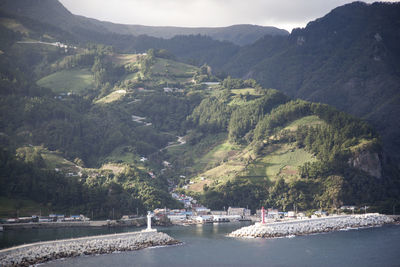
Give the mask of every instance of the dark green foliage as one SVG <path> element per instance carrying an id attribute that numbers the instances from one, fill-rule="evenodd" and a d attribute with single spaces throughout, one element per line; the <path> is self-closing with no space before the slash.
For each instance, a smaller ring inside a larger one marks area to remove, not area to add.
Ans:
<path id="1" fill-rule="evenodd" d="M 250 87 L 251 88 L 255 88 L 260 87 L 254 79 L 243 80 L 241 79 L 235 79 L 229 76 L 227 78 L 223 80 L 222 84 L 224 88 L 229 89 L 238 89 Z"/>
<path id="2" fill-rule="evenodd" d="M 264 117 L 264 115 L 268 113 L 275 107 L 285 102 L 289 99 L 284 95 L 275 90 L 269 90 L 265 92 L 265 95 L 260 98 L 253 101 L 249 102 L 244 105 L 238 107 L 233 111 L 229 121 L 229 125 L 228 129 L 229 135 L 229 140 L 234 142 L 238 142 L 250 131 L 256 126 L 260 119 Z"/>
<path id="3" fill-rule="evenodd" d="M 153 182 L 149 181 L 146 175 L 136 169 L 127 167 L 125 171 L 114 178 L 112 175 L 108 175 L 102 179 L 98 178 L 91 178 L 67 177 L 63 174 L 41 168 L 41 163 L 40 155 L 35 151 L 31 154 L 19 155 L 25 157 L 21 159 L 13 156 L 10 152 L 1 147 L 0 154 L 0 195 L 11 198 L 29 198 L 39 203 L 43 203 L 52 209 L 65 212 L 79 212 L 91 217 L 92 211 L 96 218 L 112 218 L 112 212 L 114 211 L 115 218 L 120 218 L 122 214 L 130 214 L 135 213 L 137 208 L 143 215 L 147 210 L 162 206 L 179 207 L 179 204 L 173 200 L 166 192 Z"/>
<path id="4" fill-rule="evenodd" d="M 201 101 L 201 96 L 197 94 L 183 95 L 176 95 L 158 93 L 153 95 L 145 97 L 132 108 L 133 114 L 143 115 L 147 116 L 158 130 L 165 131 L 176 131 L 181 134 L 185 132 L 187 122 L 186 117 L 191 114 L 193 110 Z"/>
<path id="5" fill-rule="evenodd" d="M 356 2 L 336 8 L 323 17 L 309 23 L 305 29 L 294 29 L 289 36 L 267 36 L 248 46 L 244 47 L 230 59 L 222 69 L 236 77 L 250 77 L 257 80 L 261 85 L 267 88 L 275 88 L 284 92 L 291 97 L 330 104 L 353 115 L 366 119 L 378 130 L 382 137 L 384 151 L 393 161 L 400 162 L 400 146 L 397 140 L 400 133 L 399 107 L 400 61 L 400 50 L 398 44 L 400 40 L 399 27 L 400 3 L 378 3 L 368 4 L 361 2 Z"/>
<path id="6" fill-rule="evenodd" d="M 230 206 L 233 207 L 247 207 L 253 210 L 257 209 L 260 205 L 262 200 L 265 199 L 268 193 L 265 190 L 265 186 L 256 185 L 252 184 L 247 181 L 237 179 L 233 181 L 229 181 L 225 184 L 217 188 L 213 187 L 208 188 L 208 190 L 204 192 L 201 199 L 202 203 L 213 209 L 221 210 Z"/>
<path id="7" fill-rule="evenodd" d="M 194 110 L 192 114 L 188 118 L 190 122 L 194 125 L 198 126 L 201 131 L 214 133 L 219 132 L 225 132 L 227 129 L 231 112 L 231 108 L 227 105 L 228 97 L 227 99 L 228 92 L 224 93 L 219 97 L 210 97 L 203 100 Z"/>

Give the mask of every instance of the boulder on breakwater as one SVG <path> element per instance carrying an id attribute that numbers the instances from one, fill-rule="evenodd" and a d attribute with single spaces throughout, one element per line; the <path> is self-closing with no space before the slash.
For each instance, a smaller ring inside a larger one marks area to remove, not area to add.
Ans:
<path id="1" fill-rule="evenodd" d="M 0 266 L 28 266 L 62 258 L 73 257 L 82 255 L 105 254 L 120 251 L 131 251 L 154 246 L 161 246 L 177 244 L 181 242 L 176 240 L 164 233 L 160 232 L 132 232 L 125 233 L 97 236 L 79 238 L 35 243 L 0 250 Z"/>
<path id="2" fill-rule="evenodd" d="M 269 223 L 265 224 L 259 223 L 246 227 L 241 228 L 227 235 L 231 237 L 257 237 L 270 238 L 297 235 L 305 235 L 309 234 L 334 231 L 343 229 L 376 226 L 394 222 L 393 218 L 385 215 L 377 214 L 368 214 L 364 215 L 355 215 L 333 216 L 319 218 L 313 219 L 295 220 L 280 222 Z"/>

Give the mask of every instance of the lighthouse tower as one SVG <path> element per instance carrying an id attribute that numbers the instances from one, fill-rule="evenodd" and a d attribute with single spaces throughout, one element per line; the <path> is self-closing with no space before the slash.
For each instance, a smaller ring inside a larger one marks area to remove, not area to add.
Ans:
<path id="1" fill-rule="evenodd" d="M 144 232 L 157 232 L 157 229 L 155 229 L 151 228 L 151 221 L 152 215 L 150 211 L 148 211 L 147 218 L 147 228 L 141 231 Z"/>

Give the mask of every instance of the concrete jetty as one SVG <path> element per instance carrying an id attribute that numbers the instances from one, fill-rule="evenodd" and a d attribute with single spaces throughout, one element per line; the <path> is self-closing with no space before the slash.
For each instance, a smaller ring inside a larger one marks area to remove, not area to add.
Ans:
<path id="1" fill-rule="evenodd" d="M 0 266 L 28 266 L 62 258 L 72 257 L 84 255 L 105 254 L 121 251 L 131 251 L 154 246 L 161 246 L 177 244 L 181 242 L 176 240 L 164 233 L 160 232 L 131 232 L 125 233 L 96 236 L 62 240 L 41 242 L 18 246 L 6 249 L 0 250 Z"/>
<path id="2" fill-rule="evenodd" d="M 294 220 L 281 222 L 265 223 L 266 224 L 259 223 L 246 227 L 241 228 L 227 235 L 231 237 L 260 237 L 267 238 L 282 237 L 296 235 L 304 235 L 316 233 L 328 232 L 345 229 L 354 228 L 377 226 L 389 223 L 393 223 L 394 219 L 388 216 L 379 214 L 367 214 L 363 215 L 355 215 L 333 216 L 310 219 Z"/>

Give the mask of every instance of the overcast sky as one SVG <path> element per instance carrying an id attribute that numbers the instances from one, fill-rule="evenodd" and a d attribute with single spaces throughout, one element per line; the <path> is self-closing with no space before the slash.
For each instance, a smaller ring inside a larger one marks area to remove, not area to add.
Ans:
<path id="1" fill-rule="evenodd" d="M 310 21 L 323 16 L 336 7 L 354 1 L 342 0 L 59 0 L 63 5 L 74 14 L 81 15 L 88 17 L 117 23 L 130 24 L 137 24 L 155 26 L 211 27 L 226 26 L 237 24 L 254 24 L 266 26 L 273 26 L 291 31 L 294 27 L 304 27 Z M 371 3 L 375 1 L 366 0 L 365 2 Z M 389 2 L 399 2 L 391 0 Z"/>

